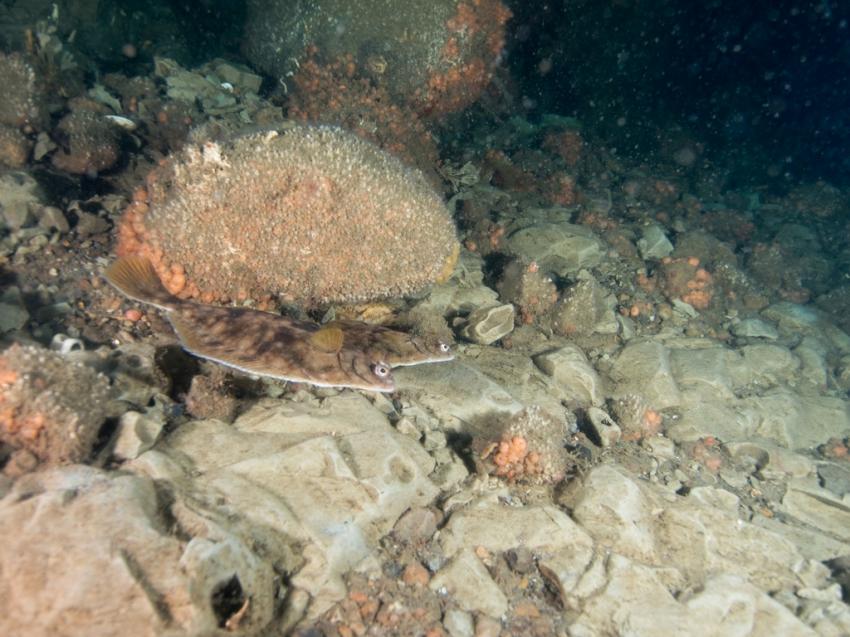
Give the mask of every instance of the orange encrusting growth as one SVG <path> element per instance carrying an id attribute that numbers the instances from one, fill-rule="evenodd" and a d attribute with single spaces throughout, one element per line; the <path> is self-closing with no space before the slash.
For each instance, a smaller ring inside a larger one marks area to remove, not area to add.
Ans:
<path id="1" fill-rule="evenodd" d="M 490 474 L 508 481 L 544 484 L 559 482 L 573 466 L 573 460 L 564 445 L 565 428 L 563 423 L 554 418 L 537 405 L 532 405 L 511 417 L 497 440 L 473 439 L 473 448 L 479 449 L 479 457 Z"/>
<path id="2" fill-rule="evenodd" d="M 242 50 L 254 66 L 277 78 L 287 92 L 291 85 L 291 78 L 301 76 L 304 65 L 313 57 L 321 65 L 338 65 L 342 74 L 363 79 L 386 96 L 405 113 L 437 120 L 448 114 L 462 110 L 477 100 L 490 82 L 491 74 L 499 62 L 505 41 L 506 25 L 512 14 L 502 0 L 435 0 L 431 2 L 406 2 L 395 0 L 359 0 L 355 3 L 338 0 L 315 0 L 296 4 L 285 0 L 265 0 L 261 3 L 249 3 Z M 330 111 L 351 100 L 340 93 L 339 104 L 333 102 L 336 95 L 331 94 Z M 326 92 L 330 86 L 319 86 L 320 92 Z"/>
<path id="3" fill-rule="evenodd" d="M 395 102 L 385 87 L 374 83 L 366 74 L 369 70 L 357 66 L 353 55 L 349 54 L 328 63 L 319 62 L 317 49 L 311 46 L 308 50 L 308 59 L 302 63 L 293 78 L 294 89 L 289 102 L 289 116 L 305 123 L 335 124 L 341 126 L 374 143 L 408 163 L 425 171 L 432 170 L 439 159 L 435 138 L 411 110 Z"/>
<path id="4" fill-rule="evenodd" d="M 504 46 L 505 25 L 512 15 L 509 9 L 498 0 L 473 0 L 458 3 L 455 14 L 446 22 L 448 36 L 441 49 L 439 62 L 430 69 L 426 86 L 414 91 L 412 103 L 422 115 L 437 117 L 462 110 L 475 102 L 490 82 L 492 69 Z"/>
<path id="5" fill-rule="evenodd" d="M 155 268 L 159 277 L 169 292 L 182 297 L 191 296 L 200 296 L 200 292 L 194 284 L 187 290 L 184 268 L 179 264 L 169 265 L 161 247 L 146 242 L 146 231 L 144 223 L 145 216 L 149 209 L 148 205 L 142 201 L 134 200 L 126 209 L 118 227 L 118 241 L 116 252 L 118 256 L 140 255 L 148 258 Z"/>
<path id="6" fill-rule="evenodd" d="M 520 477 L 528 478 L 542 474 L 543 468 L 540 463 L 540 456 L 538 452 L 528 449 L 528 443 L 526 439 L 520 436 L 514 436 L 499 442 L 497 449 L 492 458 L 495 467 L 494 475 L 510 480 L 514 480 Z"/>
<path id="7" fill-rule="evenodd" d="M 713 277 L 707 270 L 700 265 L 700 260 L 696 257 L 692 256 L 685 258 L 681 257 L 677 258 L 665 257 L 662 261 L 662 289 L 669 299 L 680 299 L 698 310 L 704 310 L 710 307 L 713 297 Z"/>

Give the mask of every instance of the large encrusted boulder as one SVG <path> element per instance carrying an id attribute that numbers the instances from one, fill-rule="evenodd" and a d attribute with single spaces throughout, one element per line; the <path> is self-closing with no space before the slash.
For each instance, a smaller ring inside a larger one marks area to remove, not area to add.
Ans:
<path id="1" fill-rule="evenodd" d="M 451 274 L 459 249 L 452 220 L 441 198 L 420 174 L 368 142 L 338 128 L 298 126 L 280 132 L 274 131 L 237 137 L 227 142 L 188 147 L 148 179 L 148 187 L 126 211 L 120 230 L 118 253 L 147 255 L 170 291 L 207 300 L 277 297 L 307 305 L 332 302 L 353 302 L 416 293 Z"/>

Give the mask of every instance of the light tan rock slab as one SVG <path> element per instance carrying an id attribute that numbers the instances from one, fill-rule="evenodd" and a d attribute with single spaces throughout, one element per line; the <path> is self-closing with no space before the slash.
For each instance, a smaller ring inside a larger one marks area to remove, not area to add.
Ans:
<path id="1" fill-rule="evenodd" d="M 709 436 L 713 436 L 722 441 L 727 442 L 749 439 L 753 433 L 750 419 L 746 418 L 737 407 L 737 401 L 701 403 L 698 397 L 692 400 L 692 406 L 682 409 L 675 420 L 671 420 L 665 432 L 673 441 L 680 442 L 693 441 Z"/>
<path id="2" fill-rule="evenodd" d="M 510 507 L 488 498 L 475 501 L 462 509 L 454 512 L 446 525 L 440 532 L 440 544 L 446 554 L 450 556 L 466 548 L 483 547 L 492 552 L 502 552 L 519 547 L 524 547 L 534 552 L 551 553 L 564 549 L 586 556 L 588 563 L 594 540 L 565 513 L 555 506 Z"/>
<path id="3" fill-rule="evenodd" d="M 678 387 L 683 390 L 689 390 L 707 400 L 727 400 L 734 397 L 734 385 L 732 371 L 737 365 L 739 357 L 734 351 L 721 347 L 713 347 L 698 349 L 673 349 L 670 353 L 670 358 L 673 376 Z"/>
<path id="4" fill-rule="evenodd" d="M 850 542 L 850 507 L 832 494 L 824 489 L 816 487 L 802 488 L 792 483 L 782 500 L 782 507 L 785 512 L 811 527 L 845 542 Z"/>
<path id="5" fill-rule="evenodd" d="M 589 637 L 599 635 L 630 635 L 634 637 L 654 637 L 658 635 L 697 637 L 719 637 L 731 635 L 751 637 L 773 637 L 777 635 L 793 635 L 803 637 L 813 637 L 817 634 L 798 619 L 786 608 L 756 587 L 739 577 L 724 574 L 710 577 L 697 592 L 675 598 L 655 569 L 634 563 L 626 558 L 614 555 L 610 559 L 607 566 L 608 581 L 604 589 L 588 600 L 576 620 L 569 628 L 572 637 Z"/>
<path id="6" fill-rule="evenodd" d="M 605 389 L 602 380 L 581 349 L 577 345 L 570 344 L 561 348 L 534 356 L 534 362 L 541 371 L 552 378 L 578 404 L 599 406 L 605 403 Z"/>
<path id="7" fill-rule="evenodd" d="M 506 596 L 494 581 L 485 567 L 471 549 L 463 549 L 433 576 L 429 584 L 429 589 L 448 596 L 463 610 L 473 612 L 480 612 L 497 619 L 508 611 L 508 601 Z"/>
<path id="8" fill-rule="evenodd" d="M 572 517 L 594 538 L 598 550 L 601 545 L 634 561 L 656 567 L 667 567 L 679 570 L 690 582 L 702 582 L 712 573 L 722 572 L 740 576 L 768 592 L 794 587 L 799 581 L 797 569 L 803 558 L 794 545 L 784 538 L 740 519 L 735 514 L 736 504 L 730 501 L 731 494 L 706 487 L 692 497 L 681 497 L 662 490 L 655 485 L 637 480 L 622 469 L 600 464 L 589 473 L 580 490 L 573 494 Z"/>
<path id="9" fill-rule="evenodd" d="M 649 340 L 629 342 L 619 353 L 614 360 L 611 372 L 611 376 L 615 383 L 614 392 L 616 396 L 640 395 L 655 409 L 662 409 L 679 405 L 681 401 L 681 395 L 673 374 L 669 350 L 662 344 Z"/>
<path id="10" fill-rule="evenodd" d="M 794 450 L 810 448 L 823 443 L 833 437 L 842 437 L 850 433 L 850 412 L 848 412 L 848 402 L 838 398 L 826 396 L 802 396 L 788 389 L 778 388 L 759 396 L 748 397 L 737 402 L 737 408 L 748 421 L 745 429 L 755 435 L 772 440 L 783 446 Z"/>
<path id="11" fill-rule="evenodd" d="M 524 406 L 537 405 L 567 427 L 572 428 L 574 423 L 572 415 L 567 413 L 563 403 L 571 398 L 566 390 L 539 369 L 528 355 L 522 352 L 507 351 L 497 348 L 481 347 L 467 349 L 465 361 L 468 365 L 473 366 L 488 378 L 504 389 L 513 399 Z"/>
<path id="12" fill-rule="evenodd" d="M 511 415 L 523 410 L 523 404 L 517 400 L 503 387 L 483 373 L 478 367 L 463 360 L 456 360 L 449 363 L 403 367 L 393 370 L 396 382 L 415 402 L 429 410 L 447 428 L 464 431 L 466 424 L 491 417 L 495 414 Z"/>
<path id="13" fill-rule="evenodd" d="M 537 223 L 512 232 L 507 238 L 507 248 L 510 253 L 537 261 L 543 270 L 554 272 L 562 276 L 577 272 L 583 268 L 592 268 L 602 262 L 605 252 L 602 242 L 587 227 L 566 223 Z"/>
<path id="14" fill-rule="evenodd" d="M 779 345 L 764 343 L 743 346 L 740 351 L 743 359 L 745 369 L 742 377 L 738 379 L 741 386 L 751 386 L 755 389 L 764 390 L 793 380 L 799 372 L 801 365 L 801 360 L 785 347 Z"/>
<path id="15" fill-rule="evenodd" d="M 0 548 L 0 633 L 7 635 L 124 635 L 131 628 L 136 635 L 191 634 L 218 634 L 222 608 L 215 605 L 215 596 L 226 590 L 249 605 L 251 610 L 233 624 L 230 634 L 254 635 L 271 625 L 279 596 L 279 585 L 272 568 L 240 537 L 213 523 L 206 527 L 183 527 L 179 535 L 173 532 L 173 518 L 151 479 L 138 476 L 111 474 L 89 467 L 72 466 L 32 475 L 18 481 L 12 491 L 0 502 L 0 531 L 5 539 Z M 231 608 L 226 620 L 238 609 Z"/>
<path id="16" fill-rule="evenodd" d="M 292 576 L 292 583 L 313 597 L 309 613 L 316 615 L 346 594 L 341 575 L 372 554 L 379 539 L 390 531 L 398 518 L 410 507 L 428 505 L 439 492 L 429 477 L 436 463 L 417 441 L 394 430 L 383 412 L 360 393 L 345 392 L 322 400 L 264 402 L 242 415 L 230 426 L 214 420 L 190 422 L 180 427 L 159 449 L 194 480 L 176 479 L 185 486 L 221 495 L 235 516 L 268 531 L 279 555 L 286 556 L 296 548 L 304 563 Z M 149 471 L 166 464 L 158 461 Z"/>

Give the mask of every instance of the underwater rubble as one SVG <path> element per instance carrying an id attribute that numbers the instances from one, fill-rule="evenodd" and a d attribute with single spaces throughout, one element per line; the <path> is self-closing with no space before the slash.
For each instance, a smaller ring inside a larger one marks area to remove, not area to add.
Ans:
<path id="1" fill-rule="evenodd" d="M 441 2 L 426 16 L 468 59 L 456 78 L 442 50 L 433 66 L 418 48 L 396 69 L 357 39 L 372 34 L 354 29 L 333 54 L 284 38 L 293 59 L 266 61 L 273 41 L 244 51 L 254 70 L 235 55 L 192 63 L 179 53 L 185 42 L 146 53 L 151 63 L 92 75 L 63 30 L 42 22 L 41 51 L 0 53 L 0 77 L 15 99 L 0 106 L 0 339 L 0 633 L 11 635 L 281 635 L 343 637 L 374 634 L 476 637 L 519 635 L 850 635 L 850 286 L 846 284 L 848 191 L 821 181 L 782 189 L 731 187 L 687 139 L 643 163 L 620 157 L 572 118 L 550 115 L 533 122 L 514 114 L 449 142 L 453 115 L 482 97 L 497 68 L 510 12 L 500 1 L 480 3 Z M 117 251 L 135 252 L 149 207 L 178 208 L 194 196 L 201 212 L 173 216 L 146 250 L 172 292 L 274 311 L 309 324 L 383 324 L 450 342 L 455 359 L 394 367 L 391 394 L 324 387 L 241 374 L 183 350 L 165 312 L 123 296 L 101 277 Z M 360 189 L 345 181 L 358 161 L 312 162 L 308 177 L 277 169 L 306 166 L 296 153 L 276 163 L 255 147 L 277 134 L 309 137 L 316 125 L 338 125 L 361 136 L 321 129 L 374 161 L 393 151 L 402 160 Z M 316 242 L 266 277 L 232 245 L 275 251 L 273 238 L 295 227 Z M 215 218 L 226 180 L 228 207 L 287 196 L 291 209 L 282 221 L 246 210 L 247 221 Z M 169 262 L 161 246 L 195 241 L 204 231 L 216 239 L 199 271 Z M 327 1 L 293 17 L 301 30 L 318 23 L 325 38 L 337 3 Z M 348 224 L 368 233 L 350 263 L 329 240 Z M 236 168 L 272 163 L 259 186 L 244 174 L 229 180 L 234 146 L 248 158 Z M 249 2 L 249 29 L 264 33 L 263 11 L 283 11 L 285 2 Z M 435 221 L 409 211 L 409 186 L 434 201 Z M 210 270 L 226 292 L 202 296 L 196 284 Z M 353 85 L 349 103 L 326 103 L 342 83 Z M 260 72 L 292 80 L 288 98 Z M 412 9 L 391 25 L 423 18 Z M 315 193 L 345 206 L 315 205 Z M 446 208 L 458 230 L 446 230 Z"/>

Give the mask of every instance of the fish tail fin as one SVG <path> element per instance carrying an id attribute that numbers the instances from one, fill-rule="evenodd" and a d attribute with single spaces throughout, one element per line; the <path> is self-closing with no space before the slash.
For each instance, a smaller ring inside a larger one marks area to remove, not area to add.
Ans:
<path id="1" fill-rule="evenodd" d="M 128 297 L 141 302 L 153 305 L 161 309 L 168 311 L 174 310 L 179 304 L 180 300 L 166 289 L 159 278 L 151 262 L 145 257 L 134 256 L 120 257 L 105 270 L 104 275 L 107 281 Z"/>

